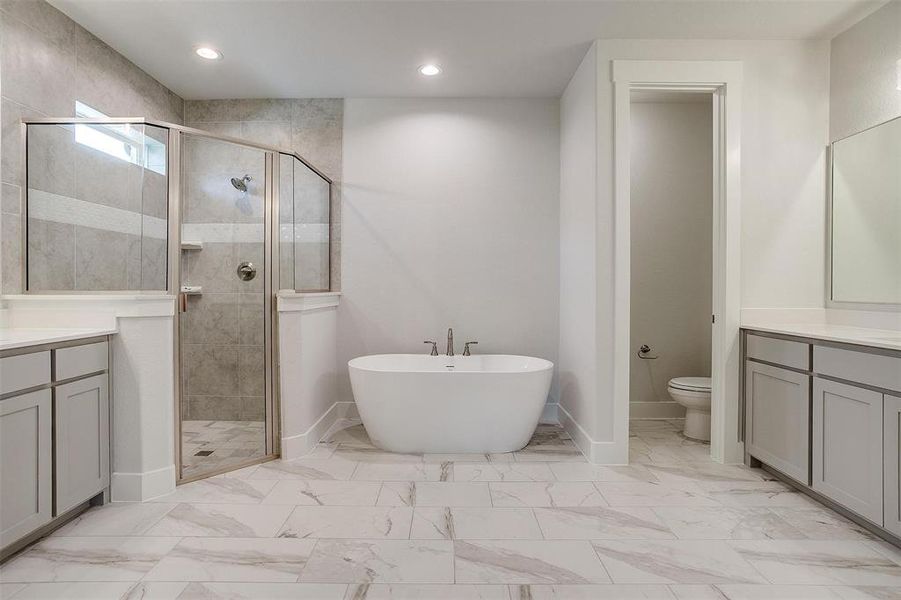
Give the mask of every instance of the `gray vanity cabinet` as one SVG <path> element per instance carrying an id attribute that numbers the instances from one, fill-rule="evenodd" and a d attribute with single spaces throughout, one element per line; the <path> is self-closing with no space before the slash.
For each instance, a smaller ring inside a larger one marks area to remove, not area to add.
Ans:
<path id="1" fill-rule="evenodd" d="M 49 522 L 52 517 L 52 434 L 51 393 L 49 389 L 44 389 L 0 400 L 0 547 L 5 546 Z"/>
<path id="2" fill-rule="evenodd" d="M 884 502 L 884 528 L 901 537 L 901 397 L 889 395 L 884 395 Z"/>
<path id="3" fill-rule="evenodd" d="M 810 375 L 747 360 L 745 382 L 746 388 L 745 398 L 748 404 L 748 424 L 746 440 L 748 452 L 753 456 L 806 485 L 809 481 L 809 427 Z"/>
<path id="4" fill-rule="evenodd" d="M 813 437 L 812 458 L 813 462 L 812 485 L 814 490 L 879 525 L 883 525 L 883 394 L 871 390 L 817 377 L 813 385 Z"/>
<path id="5" fill-rule="evenodd" d="M 105 489 L 109 484 L 109 419 L 108 378 L 106 373 L 56 386 L 54 390 L 55 454 L 55 476 L 56 490 L 54 515 L 59 515 L 76 506 Z"/>

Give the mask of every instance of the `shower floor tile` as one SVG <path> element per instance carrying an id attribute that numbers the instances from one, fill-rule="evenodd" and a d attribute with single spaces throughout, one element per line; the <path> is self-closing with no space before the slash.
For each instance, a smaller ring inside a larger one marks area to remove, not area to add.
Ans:
<path id="1" fill-rule="evenodd" d="M 265 456 L 265 423 L 261 421 L 224 421 L 184 420 L 182 424 L 182 450 L 183 476 L 188 477 L 217 470 L 235 464 Z"/>
<path id="2" fill-rule="evenodd" d="M 630 600 L 790 600 L 901 600 L 901 552 L 874 541 L 868 532 L 774 480 L 761 470 L 713 464 L 706 456 L 710 446 L 681 437 L 679 421 L 633 422 L 632 439 L 642 462 L 628 466 L 597 466 L 585 462 L 561 427 L 541 425 L 527 448 L 515 453 L 495 455 L 394 455 L 374 448 L 361 424 L 338 430 L 303 459 L 271 461 L 179 486 L 173 493 L 144 504 L 113 504 L 95 508 L 0 566 L 3 598 L 195 598 L 357 600 Z M 190 468 L 200 470 L 242 459 L 235 452 L 255 449 L 235 438 L 263 436 L 262 422 L 187 421 L 184 428 Z"/>

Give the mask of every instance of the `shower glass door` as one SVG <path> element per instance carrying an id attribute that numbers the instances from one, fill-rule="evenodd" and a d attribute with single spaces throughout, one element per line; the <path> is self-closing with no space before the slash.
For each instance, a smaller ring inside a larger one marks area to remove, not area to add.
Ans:
<path id="1" fill-rule="evenodd" d="M 180 480 L 189 480 L 230 470 L 260 460 L 273 451 L 267 442 L 267 418 L 270 407 L 266 348 L 269 342 L 265 236 L 267 217 L 266 171 L 267 151 L 194 134 L 183 134 L 181 146 L 181 237 L 179 313 L 180 422 Z"/>

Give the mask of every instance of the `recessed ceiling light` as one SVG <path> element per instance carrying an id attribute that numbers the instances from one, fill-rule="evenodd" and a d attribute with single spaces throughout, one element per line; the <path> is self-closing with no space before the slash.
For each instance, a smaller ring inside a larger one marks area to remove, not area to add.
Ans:
<path id="1" fill-rule="evenodd" d="M 195 49 L 195 53 L 202 58 L 209 60 L 219 60 L 223 56 L 221 52 L 211 47 L 202 46 Z"/>
<path id="2" fill-rule="evenodd" d="M 426 64 L 419 67 L 419 71 L 422 75 L 430 77 L 435 76 L 441 73 L 441 69 L 438 65 L 434 64 Z"/>

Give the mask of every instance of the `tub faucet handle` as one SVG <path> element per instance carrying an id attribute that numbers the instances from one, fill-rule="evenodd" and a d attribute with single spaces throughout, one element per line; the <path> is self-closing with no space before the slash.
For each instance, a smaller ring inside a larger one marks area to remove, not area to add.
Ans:
<path id="1" fill-rule="evenodd" d="M 437 346 L 437 342 L 433 341 L 425 341 L 422 343 L 427 344 L 431 344 L 432 346 L 430 354 L 432 356 L 438 356 Z"/>
<path id="2" fill-rule="evenodd" d="M 480 342 L 476 341 L 470 341 L 465 343 L 464 348 L 463 356 L 471 356 L 470 347 L 470 345 L 476 345 Z"/>

